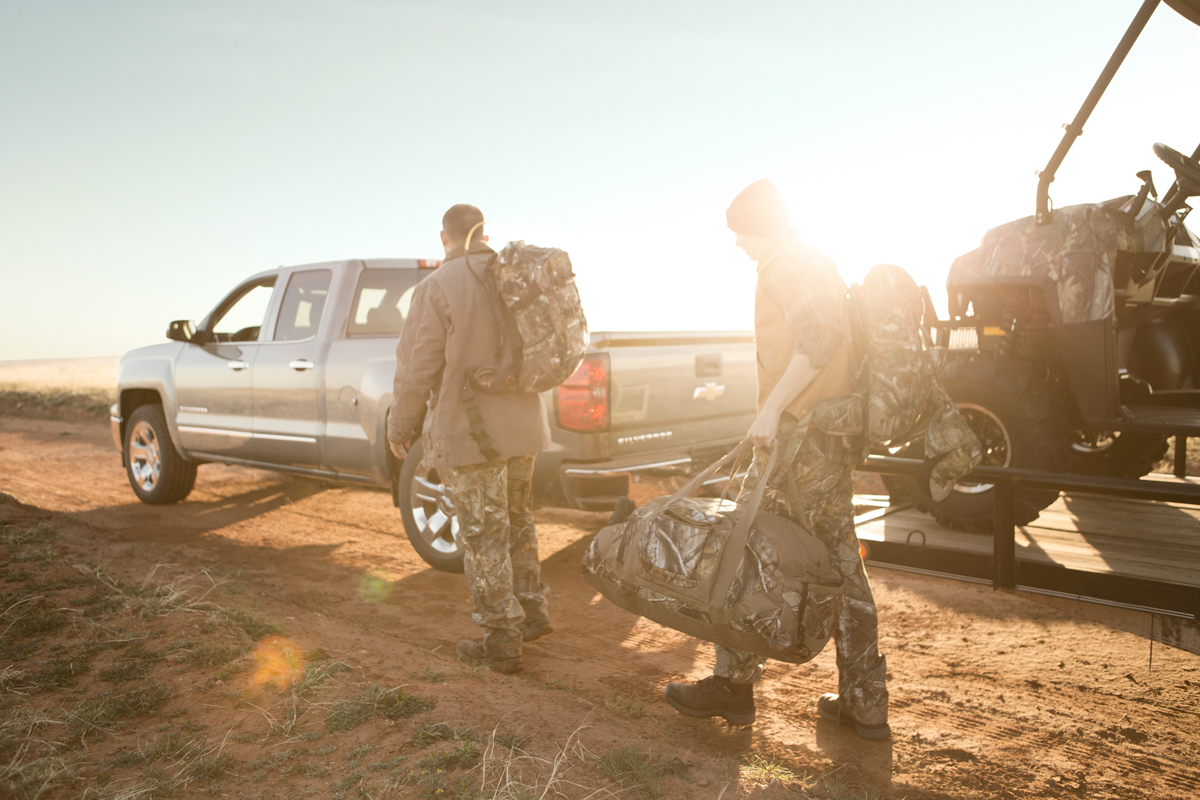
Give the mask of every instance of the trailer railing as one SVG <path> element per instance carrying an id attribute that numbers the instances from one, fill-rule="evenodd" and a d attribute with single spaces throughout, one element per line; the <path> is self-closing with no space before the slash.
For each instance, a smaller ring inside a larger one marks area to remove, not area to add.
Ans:
<path id="1" fill-rule="evenodd" d="M 1200 587 L 1112 573 L 1093 572 L 1017 559 L 1016 548 L 1015 502 L 1017 489 L 1039 489 L 1200 506 L 1200 484 L 1154 480 L 1136 480 L 1053 473 L 1013 468 L 979 467 L 963 480 L 992 484 L 994 495 L 992 555 L 988 556 L 963 551 L 926 547 L 923 533 L 920 541 L 890 542 L 868 542 L 872 560 L 898 566 L 991 584 L 996 589 L 1030 589 L 1059 593 L 1189 620 L 1200 620 Z M 919 460 L 871 455 L 859 470 L 883 474 L 916 477 L 923 463 Z"/>

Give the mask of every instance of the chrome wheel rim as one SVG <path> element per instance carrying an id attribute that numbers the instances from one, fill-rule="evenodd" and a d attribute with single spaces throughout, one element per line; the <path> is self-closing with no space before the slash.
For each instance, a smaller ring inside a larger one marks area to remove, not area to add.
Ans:
<path id="1" fill-rule="evenodd" d="M 1012 459 L 1012 443 L 1006 428 L 998 417 L 985 407 L 971 403 L 958 403 L 957 407 L 964 420 L 980 440 L 982 455 L 981 465 L 986 466 L 1009 467 Z M 989 483 L 965 483 L 960 481 L 955 484 L 954 491 L 967 495 L 984 493 L 992 489 L 994 485 Z"/>
<path id="2" fill-rule="evenodd" d="M 413 517 L 420 537 L 430 548 L 442 555 L 452 555 L 460 553 L 463 547 L 459 524 L 450 487 L 440 482 L 435 471 L 428 471 L 423 466 L 414 477 L 410 487 Z"/>
<path id="3" fill-rule="evenodd" d="M 1077 452 L 1088 454 L 1093 454 L 1103 452 L 1111 448 L 1116 443 L 1117 435 L 1112 431 L 1092 432 L 1079 430 L 1075 431 L 1072 441 L 1072 449 Z"/>
<path id="4" fill-rule="evenodd" d="M 154 427 L 145 421 L 138 421 L 130 433 L 129 444 L 129 471 L 138 488 L 145 492 L 150 492 L 158 485 L 161 473 L 160 445 Z"/>

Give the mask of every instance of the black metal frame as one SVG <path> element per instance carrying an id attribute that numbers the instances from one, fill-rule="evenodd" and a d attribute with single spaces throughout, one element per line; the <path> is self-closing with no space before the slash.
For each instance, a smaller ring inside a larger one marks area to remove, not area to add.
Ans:
<path id="1" fill-rule="evenodd" d="M 1040 225 L 1050 221 L 1049 195 L 1049 185 L 1055 179 L 1055 174 L 1075 140 L 1082 134 L 1084 125 L 1161 0 L 1145 0 L 1072 122 L 1064 126 L 1066 133 L 1044 169 L 1039 172 L 1036 206 L 1036 222 Z"/>
<path id="2" fill-rule="evenodd" d="M 990 556 L 926 547 L 923 541 L 915 548 L 911 539 L 905 543 L 869 542 L 871 560 L 897 566 L 988 583 L 998 589 L 1029 589 L 1062 593 L 1192 620 L 1200 619 L 1200 587 L 1112 574 L 1087 572 L 1016 559 L 1014 505 L 1017 488 L 1044 489 L 1200 506 L 1200 485 L 1061 474 L 1012 468 L 978 467 L 966 479 L 994 485 L 993 552 Z M 859 470 L 891 475 L 918 476 L 922 461 L 871 455 Z"/>

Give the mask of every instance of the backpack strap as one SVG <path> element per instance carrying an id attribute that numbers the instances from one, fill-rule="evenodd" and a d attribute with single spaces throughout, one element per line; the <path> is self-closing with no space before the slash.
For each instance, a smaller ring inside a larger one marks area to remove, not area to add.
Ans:
<path id="1" fill-rule="evenodd" d="M 482 455 L 489 461 L 495 461 L 500 460 L 501 454 L 495 447 L 487 431 L 479 409 L 477 400 L 468 377 L 464 382 L 461 391 L 462 402 L 470 425 L 470 436 L 476 443 Z"/>

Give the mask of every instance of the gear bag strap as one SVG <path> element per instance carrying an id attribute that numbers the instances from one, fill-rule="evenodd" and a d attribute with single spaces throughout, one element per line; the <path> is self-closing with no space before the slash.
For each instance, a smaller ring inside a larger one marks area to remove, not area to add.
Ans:
<path id="1" fill-rule="evenodd" d="M 714 601 L 718 598 L 724 598 L 739 569 L 753 524 L 770 479 L 773 474 L 782 446 L 777 443 L 772 448 L 765 470 L 746 504 L 738 509 L 740 517 L 734 530 L 727 541 L 713 585 L 714 589 L 712 596 Z M 713 602 L 713 622 L 720 626 L 726 623 L 726 611 L 724 601 Z"/>
<path id="2" fill-rule="evenodd" d="M 487 431 L 479 409 L 477 400 L 469 379 L 464 380 L 461 392 L 463 407 L 470 425 L 470 436 L 476 443 L 485 459 L 489 461 L 495 461 L 500 460 L 501 454 L 495 447 L 490 436 Z"/>
<path id="3" fill-rule="evenodd" d="M 749 439 L 744 439 L 722 458 L 710 465 L 674 493 L 663 506 L 664 509 L 681 499 L 688 496 L 698 489 L 700 485 L 714 474 L 720 468 L 740 456 L 751 446 Z"/>

